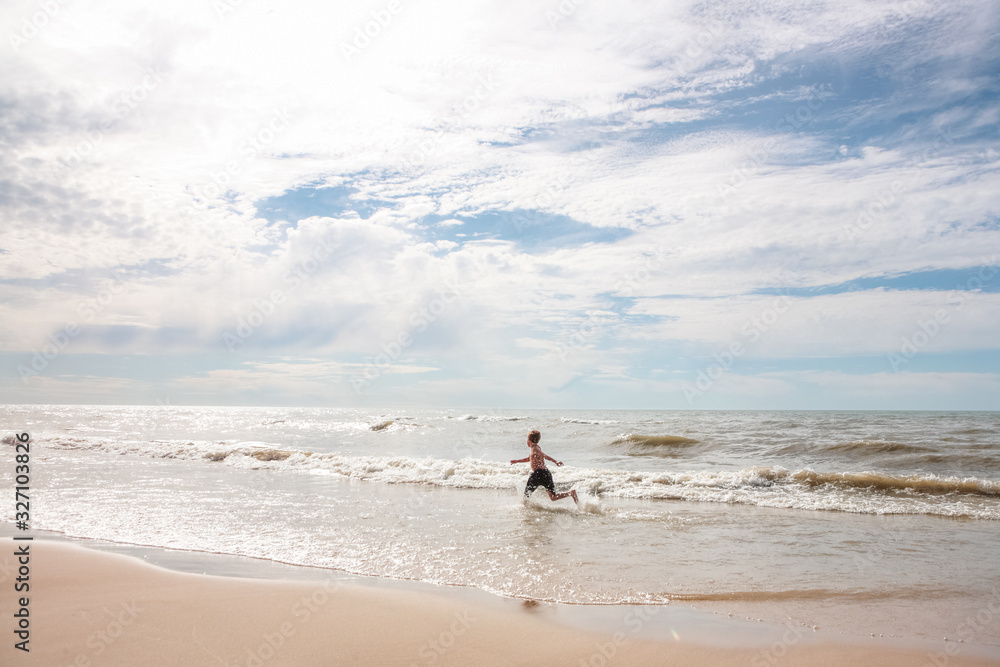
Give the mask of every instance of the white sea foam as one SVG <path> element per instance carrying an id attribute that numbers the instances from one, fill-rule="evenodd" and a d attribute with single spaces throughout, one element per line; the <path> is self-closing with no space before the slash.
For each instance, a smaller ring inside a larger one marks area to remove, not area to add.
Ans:
<path id="1" fill-rule="evenodd" d="M 619 420 L 593 420 L 563 417 L 559 419 L 563 423 L 569 423 L 587 425 L 611 425 L 620 423 Z"/>
<path id="2" fill-rule="evenodd" d="M 574 488 L 593 496 L 731 503 L 806 510 L 833 510 L 871 514 L 922 514 L 1000 520 L 1000 483 L 976 478 L 940 477 L 932 474 L 895 476 L 872 472 L 852 473 L 825 473 L 807 469 L 791 471 L 779 466 L 758 466 L 735 470 L 718 470 L 655 472 L 629 471 L 565 466 L 554 473 L 559 489 Z M 503 463 L 469 458 L 457 460 L 428 457 L 388 456 L 358 456 L 290 450 L 273 443 L 254 441 L 153 441 L 113 440 L 77 437 L 53 440 L 53 446 L 153 457 L 219 463 L 238 468 L 309 472 L 387 484 L 417 484 L 451 488 L 511 490 L 524 486 L 527 469 Z"/>
<path id="3" fill-rule="evenodd" d="M 520 416 L 483 415 L 465 414 L 454 419 L 465 421 L 496 422 L 511 421 L 523 421 L 528 419 L 528 417 Z"/>

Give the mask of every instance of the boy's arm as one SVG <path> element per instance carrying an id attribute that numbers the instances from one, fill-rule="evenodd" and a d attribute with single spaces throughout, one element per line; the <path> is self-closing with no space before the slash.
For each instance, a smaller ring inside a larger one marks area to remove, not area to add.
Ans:
<path id="1" fill-rule="evenodd" d="M 528 457 L 523 459 L 511 460 L 510 463 L 511 464 L 530 462 L 530 457 Z"/>
<path id="2" fill-rule="evenodd" d="M 564 464 L 560 461 L 558 461 L 552 457 L 548 455 L 543 453 L 543 457 L 553 462 L 558 466 L 562 466 Z"/>

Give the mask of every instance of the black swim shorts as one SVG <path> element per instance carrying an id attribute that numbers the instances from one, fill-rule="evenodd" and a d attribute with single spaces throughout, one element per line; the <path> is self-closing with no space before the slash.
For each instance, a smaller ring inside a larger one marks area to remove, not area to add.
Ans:
<path id="1" fill-rule="evenodd" d="M 525 496 L 529 496 L 539 486 L 543 487 L 554 493 L 555 491 L 553 480 L 550 471 L 544 468 L 533 471 L 528 479 L 525 491 Z"/>

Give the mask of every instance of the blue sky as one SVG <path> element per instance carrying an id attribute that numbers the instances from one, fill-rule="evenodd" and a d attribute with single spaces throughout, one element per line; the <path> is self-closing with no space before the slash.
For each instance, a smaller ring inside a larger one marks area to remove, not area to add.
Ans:
<path id="1" fill-rule="evenodd" d="M 11 30 L 0 53 L 0 316 L 0 400 L 7 402 L 722 409 L 1000 409 L 1000 134 L 1000 8 L 989 2 L 703 3 L 488 2 L 388 3 L 244 2 L 238 3 L 68 3 L 37 29 L 25 28 L 37 11 L 35 2 L 11 2 L 0 11 Z"/>

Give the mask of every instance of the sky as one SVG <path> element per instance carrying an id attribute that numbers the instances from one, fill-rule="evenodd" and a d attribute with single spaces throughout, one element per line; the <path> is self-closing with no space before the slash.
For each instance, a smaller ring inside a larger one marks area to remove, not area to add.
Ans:
<path id="1" fill-rule="evenodd" d="M 249 0 L 125 1 L 43 0 L 0 4 L 0 305 L 0 402 L 176 405 L 377 406 L 526 408 L 1000 410 L 1000 5 L 990 0 L 787 2 L 422 1 L 326 2 Z"/>

